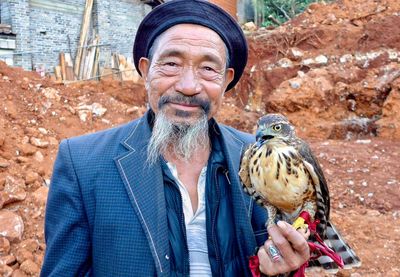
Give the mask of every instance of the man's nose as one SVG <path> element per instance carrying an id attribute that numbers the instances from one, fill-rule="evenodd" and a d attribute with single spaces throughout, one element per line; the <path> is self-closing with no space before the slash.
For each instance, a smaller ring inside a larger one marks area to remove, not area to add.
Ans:
<path id="1" fill-rule="evenodd" d="M 175 86 L 176 91 L 180 92 L 185 95 L 194 95 L 200 93 L 201 90 L 199 81 L 198 76 L 197 76 L 193 67 L 187 67 L 189 68 L 184 68 L 179 79 L 176 84 L 176 88 Z"/>

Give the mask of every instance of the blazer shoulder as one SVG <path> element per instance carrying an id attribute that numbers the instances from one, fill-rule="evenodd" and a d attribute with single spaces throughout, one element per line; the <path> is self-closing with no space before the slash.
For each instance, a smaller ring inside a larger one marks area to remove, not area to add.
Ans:
<path id="1" fill-rule="evenodd" d="M 118 143 L 128 136 L 131 131 L 135 128 L 139 121 L 137 118 L 136 120 L 111 128 L 103 130 L 88 134 L 85 134 L 78 136 L 65 139 L 68 140 L 70 145 L 82 145 L 80 144 L 86 145 L 90 144 L 97 145 L 101 142 L 112 140 Z"/>
<path id="2" fill-rule="evenodd" d="M 135 128 L 139 121 L 138 119 L 128 123 L 112 128 L 92 133 L 65 139 L 60 143 L 67 144 L 70 152 L 72 156 L 79 156 L 83 159 L 90 159 L 94 157 L 101 159 L 109 157 L 114 157 L 125 150 L 121 143 Z"/>

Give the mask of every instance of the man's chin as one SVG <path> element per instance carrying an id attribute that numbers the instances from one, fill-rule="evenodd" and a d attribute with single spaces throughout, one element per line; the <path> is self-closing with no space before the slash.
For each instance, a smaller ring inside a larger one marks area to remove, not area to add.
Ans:
<path id="1" fill-rule="evenodd" d="M 182 117 L 174 116 L 170 118 L 167 119 L 174 125 L 178 125 L 182 126 L 183 125 L 188 126 L 192 126 L 196 124 L 201 121 L 201 117 L 196 116 L 186 117 Z"/>
<path id="2" fill-rule="evenodd" d="M 170 112 L 166 112 L 165 115 L 168 121 L 174 124 L 184 124 L 191 125 L 197 123 L 201 120 L 202 120 L 205 115 L 202 111 L 198 112 L 191 112 L 180 110 L 175 110 Z"/>

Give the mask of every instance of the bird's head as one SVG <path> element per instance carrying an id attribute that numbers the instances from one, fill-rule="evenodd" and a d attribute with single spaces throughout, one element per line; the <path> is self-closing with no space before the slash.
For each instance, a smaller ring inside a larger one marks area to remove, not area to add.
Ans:
<path id="1" fill-rule="evenodd" d="M 257 123 L 257 129 L 256 136 L 257 144 L 260 146 L 266 142 L 279 141 L 277 140 L 286 141 L 292 139 L 295 135 L 295 130 L 294 126 L 290 123 L 286 117 L 280 114 L 267 114 L 259 119 Z"/>

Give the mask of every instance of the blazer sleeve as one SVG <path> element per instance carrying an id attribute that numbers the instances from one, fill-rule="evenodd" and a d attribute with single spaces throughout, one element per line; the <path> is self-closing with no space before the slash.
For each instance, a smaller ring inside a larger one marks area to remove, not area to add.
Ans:
<path id="1" fill-rule="evenodd" d="M 268 219 L 268 214 L 266 210 L 258 205 L 254 202 L 253 203 L 252 219 L 251 220 L 254 233 L 256 240 L 257 246 L 259 246 L 263 245 L 268 238 L 268 233 L 267 229 L 265 225 Z"/>
<path id="2" fill-rule="evenodd" d="M 52 178 L 50 185 L 46 209 L 45 222 L 45 232 L 46 250 L 43 264 L 41 272 L 41 276 L 83 276 L 90 275 L 91 267 L 91 242 L 88 222 L 83 203 L 79 181 L 77 177 L 72 159 L 68 139 L 61 142 L 54 167 Z"/>

